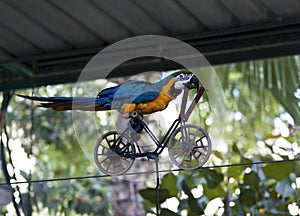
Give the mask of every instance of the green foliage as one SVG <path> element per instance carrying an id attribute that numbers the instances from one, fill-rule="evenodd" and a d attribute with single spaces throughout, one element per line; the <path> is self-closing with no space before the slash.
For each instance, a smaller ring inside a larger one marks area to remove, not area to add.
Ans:
<path id="1" fill-rule="evenodd" d="M 300 111 L 297 99 L 293 96 L 298 84 L 298 69 L 294 57 L 285 57 L 287 58 L 270 59 L 262 61 L 256 61 L 219 66 L 215 68 L 222 82 L 227 102 L 226 107 L 228 114 L 226 131 L 224 136 L 225 150 L 214 151 L 214 157 L 212 161 L 219 168 L 205 168 L 194 171 L 182 171 L 176 176 L 172 173 L 166 174 L 162 180 L 162 187 L 168 191 L 170 196 L 178 200 L 177 214 L 181 215 L 184 211 L 191 215 L 203 215 L 207 214 L 222 215 L 290 215 L 288 208 L 292 203 L 300 207 L 300 188 L 299 184 L 300 168 L 299 161 L 268 163 L 277 160 L 286 160 L 300 157 L 295 152 L 299 151 L 300 135 L 298 131 L 292 136 L 285 134 L 278 129 L 274 120 L 280 121 L 283 127 L 287 128 L 287 119 L 281 119 L 281 114 L 287 112 L 292 116 L 296 124 L 300 125 Z M 209 212 L 208 204 L 218 199 L 222 202 L 221 212 Z M 224 164 L 232 164 L 233 166 L 220 168 Z M 201 118 L 206 118 L 209 114 L 200 114 Z M 233 164 L 241 164 L 236 166 Z"/>
<path id="2" fill-rule="evenodd" d="M 71 112 L 59 112 L 49 109 L 37 108 L 37 102 L 32 103 L 30 100 L 25 100 L 15 96 L 12 100 L 8 111 L 7 118 L 9 137 L 14 141 L 20 141 L 29 158 L 35 158 L 35 166 L 24 170 L 17 170 L 27 181 L 84 176 L 96 174 L 96 170 L 84 156 L 78 143 L 74 132 Z M 84 179 L 75 181 L 73 180 L 55 181 L 36 183 L 32 183 L 28 189 L 23 191 L 21 196 L 22 200 L 23 211 L 28 215 L 34 214 L 61 215 L 80 215 L 84 214 L 101 215 L 109 215 L 109 211 L 110 202 L 108 201 L 109 185 L 107 181 L 102 179 Z M 60 85 L 53 87 L 41 87 L 36 94 L 44 96 L 62 95 L 67 96 L 71 96 L 71 84 L 69 85 Z M 31 90 L 17 92 L 20 94 L 31 95 Z"/>
<path id="3" fill-rule="evenodd" d="M 265 111 L 272 112 L 278 112 L 271 106 L 272 100 L 269 96 L 270 93 L 282 107 L 292 115 L 296 123 L 300 124 L 300 111 L 297 98 L 293 97 L 298 85 L 299 85 L 299 73 L 300 67 L 297 63 L 298 56 L 290 56 L 279 58 L 244 62 L 218 66 L 216 70 L 220 72 L 218 74 L 223 83 L 223 86 L 228 89 L 228 87 L 232 89 L 237 88 L 243 91 L 246 90 L 245 97 L 233 98 L 237 100 L 239 107 L 243 106 L 243 110 L 256 111 L 256 114 L 262 115 Z"/>
<path id="4" fill-rule="evenodd" d="M 177 214 L 172 211 L 171 211 L 168 209 L 163 208 L 162 210 L 161 208 L 160 216 L 178 216 L 178 214 Z"/>
<path id="5" fill-rule="evenodd" d="M 259 189 L 260 179 L 257 173 L 253 171 L 249 172 L 251 173 L 246 173 L 244 176 L 244 185 L 247 186 L 251 186 L 249 187 L 253 190 L 251 191 L 259 191 Z"/>
<path id="6" fill-rule="evenodd" d="M 280 114 L 287 112 L 292 116 L 296 124 L 300 124 L 300 116 L 299 101 L 293 96 L 299 81 L 299 70 L 294 57 L 281 58 L 247 62 L 217 66 L 215 69 L 222 82 L 227 103 L 226 108 L 228 112 L 226 131 L 224 135 L 224 149 L 214 152 L 213 164 L 219 168 L 212 169 L 204 168 L 196 171 L 180 172 L 176 175 L 171 172 L 163 176 L 159 193 L 159 202 L 162 206 L 161 215 L 179 215 L 184 212 L 190 216 L 206 214 L 208 204 L 217 200 L 221 200 L 224 215 L 289 215 L 288 207 L 291 203 L 300 206 L 300 189 L 298 184 L 300 172 L 299 162 L 268 163 L 256 165 L 251 163 L 300 157 L 292 152 L 295 145 L 299 147 L 300 132 L 295 132 L 294 136 L 288 137 L 275 128 L 274 119 L 280 119 Z M 35 168 L 31 170 L 20 170 L 20 174 L 27 180 L 36 179 L 45 179 L 91 175 L 95 174 L 95 169 L 83 155 L 74 134 L 72 120 L 70 112 L 56 112 L 52 110 L 38 108 L 29 101 L 14 97 L 8 111 L 8 128 L 9 136 L 16 140 L 21 140 L 22 146 L 30 156 L 36 158 Z M 110 198 L 108 181 L 101 179 L 86 179 L 78 181 L 56 181 L 44 183 L 33 183 L 28 191 L 23 191 L 22 198 L 25 212 L 29 215 L 33 212 L 42 214 L 57 215 L 93 214 L 98 215 L 109 215 Z M 47 87 L 39 89 L 38 95 L 49 96 L 60 95 L 71 96 L 71 85 L 60 85 L 55 87 Z M 140 191 L 146 211 L 153 213 L 156 201 L 156 192 L 154 188 L 148 188 Z M 199 119 L 191 119 L 192 123 L 205 127 L 205 120 L 212 108 L 201 109 L 197 107 Z M 96 115 L 96 123 L 103 129 L 108 130 L 112 127 L 108 120 L 110 112 L 104 120 Z M 180 202 L 175 213 L 162 204 L 171 198 Z M 239 164 L 243 166 L 219 167 L 224 164 Z M 206 97 L 202 105 L 210 107 Z M 88 123 L 82 121 L 83 127 L 89 128 Z M 30 95 L 30 91 L 17 92 Z M 86 134 L 86 139 L 89 143 L 90 134 Z M 2 208 L 0 213 L 4 213 L 6 209 Z M 281 123 L 286 124 L 286 120 L 282 119 Z"/>
<path id="7" fill-rule="evenodd" d="M 295 195 L 295 191 L 291 186 L 291 181 L 289 179 L 285 179 L 285 180 L 280 181 L 276 183 L 275 189 L 278 194 L 280 194 L 280 195 L 282 198 L 283 199 L 287 198 L 293 195 L 294 193 Z"/>
<path id="8" fill-rule="evenodd" d="M 163 188 L 169 191 L 171 197 L 172 196 L 176 196 L 179 192 L 178 188 L 173 186 L 177 184 L 177 180 L 176 176 L 172 173 L 167 173 L 164 177 L 161 184 L 161 188 Z"/>
<path id="9" fill-rule="evenodd" d="M 278 181 L 282 181 L 282 180 L 286 179 L 287 176 L 289 176 L 289 174 L 293 172 L 296 167 L 296 163 L 294 162 L 288 162 L 290 163 L 285 163 L 267 164 L 263 169 L 264 172 L 267 178 L 273 178 Z"/>
<path id="10" fill-rule="evenodd" d="M 152 188 L 148 188 L 139 191 L 140 195 L 145 199 L 149 201 L 153 204 L 155 204 L 157 202 L 156 197 L 156 189 Z M 166 189 L 160 188 L 162 189 L 158 189 L 159 196 L 159 200 L 158 201 L 160 204 L 166 201 L 166 199 L 171 198 L 170 192 Z"/>
<path id="11" fill-rule="evenodd" d="M 202 169 L 204 170 L 200 170 L 199 176 L 203 176 L 206 179 L 208 188 L 214 188 L 218 187 L 221 183 L 224 177 L 222 173 L 217 172 L 217 170 L 213 169 Z"/>
<path id="12" fill-rule="evenodd" d="M 183 172 L 176 176 L 177 184 L 175 184 L 174 174 L 170 173 L 164 176 L 162 180 L 164 188 L 159 191 L 160 195 L 160 204 L 169 198 L 174 197 L 181 203 L 178 207 L 178 214 L 186 209 L 189 215 L 200 215 L 204 214 L 205 206 L 212 200 L 216 198 L 221 198 L 225 207 L 230 208 L 232 215 L 238 215 L 248 213 L 254 214 L 277 215 L 285 215 L 289 214 L 287 206 L 295 201 L 296 197 L 298 197 L 300 192 L 298 188 L 293 188 L 291 184 L 296 184 L 295 178 L 291 178 L 290 175 L 295 169 L 299 169 L 294 162 L 284 162 L 280 163 L 268 164 L 261 166 L 253 165 L 250 172 L 243 172 L 240 167 L 233 167 L 220 169 L 202 169 L 193 173 Z M 143 198 L 150 201 L 147 205 L 155 206 L 155 188 L 149 188 L 141 191 Z M 203 194 L 199 197 L 195 198 L 192 191 L 198 186 L 199 179 L 201 179 L 201 185 L 203 189 Z M 186 194 L 187 198 L 182 198 L 182 194 Z M 239 168 L 239 172 L 231 170 Z M 255 162 L 256 160 L 247 159 L 251 162 Z M 170 184 L 165 183 L 170 179 Z M 232 173 L 240 173 L 237 175 Z M 177 182 L 181 182 L 179 186 Z M 230 203 L 234 203 L 233 207 Z M 174 191 L 178 192 L 175 195 Z M 283 199 L 285 203 L 282 203 Z"/>

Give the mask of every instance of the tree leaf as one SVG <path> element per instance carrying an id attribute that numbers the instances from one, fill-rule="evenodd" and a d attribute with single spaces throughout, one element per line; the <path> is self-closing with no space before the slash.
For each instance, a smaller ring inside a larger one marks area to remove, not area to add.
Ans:
<path id="1" fill-rule="evenodd" d="M 160 214 L 160 216 L 177 216 L 179 215 L 174 212 L 169 210 L 170 209 L 162 208 Z"/>
<path id="2" fill-rule="evenodd" d="M 286 179 L 286 180 L 278 182 L 277 181 L 275 189 L 283 198 L 283 199 L 292 195 L 296 192 L 295 191 L 291 186 L 291 181 L 290 183 L 289 179 Z"/>
<path id="3" fill-rule="evenodd" d="M 213 153 L 213 155 L 217 157 L 222 160 L 224 160 L 224 155 L 220 152 L 215 150 Z"/>
<path id="4" fill-rule="evenodd" d="M 239 148 L 237 145 L 237 143 L 234 143 L 232 147 L 232 151 L 236 153 L 241 157 L 241 161 L 240 162 L 244 164 L 251 164 L 252 162 L 251 160 L 245 157 L 243 153 Z"/>
<path id="5" fill-rule="evenodd" d="M 201 206 L 197 199 L 193 197 L 189 197 L 188 200 L 189 207 L 195 215 L 202 215 L 204 213 L 203 206 Z"/>
<path id="6" fill-rule="evenodd" d="M 259 191 L 259 185 L 260 181 L 259 177 L 257 173 L 252 171 L 253 172 L 248 173 L 250 174 L 245 174 L 244 179 L 244 183 L 245 185 L 249 185 L 253 190 L 254 191 Z"/>
<path id="7" fill-rule="evenodd" d="M 185 194 L 190 197 L 193 197 L 193 195 L 186 179 L 184 179 L 181 183 L 181 187 Z"/>
<path id="8" fill-rule="evenodd" d="M 239 199 L 245 206 L 249 207 L 253 206 L 256 202 L 256 194 L 250 189 L 246 188 L 242 188 L 241 191 L 241 195 L 240 193 Z"/>
<path id="9" fill-rule="evenodd" d="M 218 187 L 223 180 L 224 176 L 222 173 L 217 172 L 217 170 L 213 169 L 204 169 L 206 170 L 201 170 L 200 172 L 200 176 L 202 175 L 206 179 L 208 187 L 211 188 L 213 188 Z"/>
<path id="10" fill-rule="evenodd" d="M 220 185 L 214 188 L 209 188 L 206 184 L 204 185 L 203 186 L 204 190 L 204 194 L 208 197 L 208 199 L 212 200 L 212 199 L 220 197 L 224 197 L 226 194 L 226 193 L 222 187 Z"/>
<path id="11" fill-rule="evenodd" d="M 238 154 L 243 157 L 243 155 L 239 148 L 238 147 L 236 143 L 234 143 L 232 147 L 232 151 Z"/>
<path id="12" fill-rule="evenodd" d="M 156 202 L 156 189 L 154 188 L 148 188 L 139 191 L 140 195 L 145 199 L 150 201 L 151 203 L 155 204 Z M 159 192 L 159 202 L 160 204 L 166 201 L 166 199 L 171 198 L 171 197 L 168 190 L 160 188 L 158 192 Z"/>
<path id="13" fill-rule="evenodd" d="M 173 196 L 178 196 L 176 195 L 180 192 L 179 191 L 177 187 L 177 180 L 176 176 L 172 173 L 167 173 L 167 174 L 163 176 L 162 182 L 161 184 L 161 188 L 167 189 L 168 190 L 170 195 Z"/>
<path id="14" fill-rule="evenodd" d="M 234 207 L 235 211 L 235 215 L 246 215 L 246 211 L 245 213 L 243 202 L 242 204 L 241 202 L 238 198 L 236 201 L 235 199 L 235 209 Z"/>
<path id="15" fill-rule="evenodd" d="M 288 178 L 289 174 L 294 170 L 295 166 L 295 162 L 282 162 L 284 163 L 268 164 L 262 168 L 264 172 L 266 177 L 269 178 L 273 178 L 279 181 L 281 181 L 287 178 Z"/>
<path id="16" fill-rule="evenodd" d="M 179 201 L 181 202 L 180 203 L 178 207 L 178 212 L 182 212 L 181 211 L 188 208 L 188 199 L 183 199 Z"/>
<path id="17" fill-rule="evenodd" d="M 240 166 L 231 166 L 230 168 L 229 166 L 227 173 L 228 177 L 232 177 L 236 179 L 238 179 L 238 178 L 241 174 L 244 168 Z"/>

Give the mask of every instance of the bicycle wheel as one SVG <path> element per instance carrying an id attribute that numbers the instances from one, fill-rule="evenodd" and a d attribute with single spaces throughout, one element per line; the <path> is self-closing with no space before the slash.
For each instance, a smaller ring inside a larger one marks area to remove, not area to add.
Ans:
<path id="1" fill-rule="evenodd" d="M 128 139 L 119 135 L 116 131 L 107 132 L 107 133 L 100 137 L 95 146 L 94 153 L 94 159 L 97 166 L 99 170 L 106 174 L 110 175 L 115 176 L 123 174 L 128 171 L 131 167 L 134 161 L 134 157 L 130 157 L 126 156 L 126 155 L 135 153 L 135 149 L 134 145 L 130 142 L 128 142 Z"/>
<path id="2" fill-rule="evenodd" d="M 194 125 L 184 125 L 174 131 L 171 136 L 168 145 L 168 149 L 170 158 L 173 163 L 178 167 L 187 170 L 191 170 L 199 168 L 205 164 L 209 158 L 211 151 L 211 141 L 208 134 L 205 129 Z"/>

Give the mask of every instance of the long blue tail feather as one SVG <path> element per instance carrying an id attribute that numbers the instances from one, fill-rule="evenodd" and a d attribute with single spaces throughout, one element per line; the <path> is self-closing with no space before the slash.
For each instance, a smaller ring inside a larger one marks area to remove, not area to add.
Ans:
<path id="1" fill-rule="evenodd" d="M 91 111 L 95 111 L 110 110 L 111 108 L 111 100 L 108 100 L 108 98 L 83 97 L 43 97 L 35 96 L 17 95 L 17 96 L 28 99 L 43 102 L 38 106 L 47 108 L 51 108 L 55 110 L 74 110 Z"/>

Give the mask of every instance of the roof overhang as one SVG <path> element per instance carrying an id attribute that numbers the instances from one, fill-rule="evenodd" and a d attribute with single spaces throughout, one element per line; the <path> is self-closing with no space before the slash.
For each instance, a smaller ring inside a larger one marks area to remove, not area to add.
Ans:
<path id="1" fill-rule="evenodd" d="M 200 1 L 181 3 L 181 7 L 176 8 L 178 15 L 186 14 L 182 18 L 193 21 L 185 12 L 187 10 L 195 16 L 200 17 L 204 20 L 210 16 L 218 9 L 220 14 L 217 14 L 220 19 L 210 22 L 206 19 L 206 27 L 215 28 L 210 30 L 203 28 L 199 28 L 199 33 L 179 32 L 174 36 L 170 33 L 161 34 L 167 36 L 174 37 L 187 43 L 195 48 L 206 57 L 210 64 L 214 65 L 234 62 L 299 54 L 300 52 L 300 13 L 296 12 L 296 8 L 300 6 L 295 0 L 290 0 L 292 4 L 287 7 L 285 11 L 281 11 L 280 5 L 276 5 L 279 1 L 260 0 L 267 4 L 276 15 L 272 14 L 268 8 L 264 12 L 269 11 L 267 15 L 260 11 L 256 1 L 245 3 L 240 2 L 234 9 L 230 8 L 230 13 L 228 13 L 228 5 L 230 1 L 223 5 L 211 9 L 210 14 L 197 14 L 189 4 L 194 5 L 205 4 Z M 29 88 L 46 85 L 72 82 L 76 82 L 82 70 L 93 56 L 113 42 L 105 42 L 99 43 L 88 48 L 81 48 L 77 45 L 70 49 L 47 52 L 37 52 L 34 54 L 26 53 L 26 50 L 36 50 L 36 47 L 32 46 L 34 38 L 41 39 L 35 35 L 29 44 L 17 43 L 25 49 L 15 47 L 11 47 L 3 45 L 6 51 L 3 50 L 0 42 L 0 71 L 2 68 L 2 75 L 0 78 L 0 91 Z M 180 69 L 182 66 L 175 62 L 160 58 L 144 58 L 130 61 L 120 65 L 110 74 L 111 77 L 130 75 L 147 71 L 163 71 L 175 69 Z M 18 3 L 11 3 L 17 8 L 23 12 L 13 10 L 7 5 L 4 6 L 16 13 L 14 17 L 7 16 L 10 20 L 34 9 L 23 6 L 18 6 Z M 151 8 L 153 3 L 143 3 L 144 11 L 150 10 L 155 13 Z M 222 17 L 228 18 L 228 26 L 225 28 L 220 27 L 222 22 Z M 34 25 L 36 29 L 33 28 L 32 31 L 41 33 L 40 37 L 43 38 L 42 30 L 37 28 L 38 26 Z M 63 38 L 67 36 L 57 32 L 57 38 L 53 37 L 52 39 Z M 8 35 L 13 31 L 9 32 L 0 26 L 0 31 Z M 25 53 L 25 54 L 15 55 L 7 51 L 11 49 L 18 53 Z M 137 7 L 127 2 L 123 3 L 125 7 Z M 238 11 L 240 6 L 245 13 L 250 11 L 252 12 L 244 15 Z M 161 26 L 166 25 L 166 20 L 161 18 L 160 22 Z M 71 19 L 60 13 L 61 17 L 71 22 Z M 251 16 L 251 13 L 258 13 L 259 17 Z M 116 16 L 115 21 L 123 22 L 120 18 Z M 79 23 L 68 23 L 73 27 Z M 83 23 L 85 18 L 79 17 L 78 18 Z M 45 45 L 45 49 L 51 49 L 51 46 Z M 183 28 L 185 22 L 182 22 L 179 26 Z M 127 28 L 135 28 L 134 22 L 133 24 Z M 79 42 L 84 43 L 85 39 L 83 37 Z M 32 21 L 38 22 L 39 17 L 33 17 L 37 19 Z M 109 8 L 108 5 L 102 5 L 103 8 Z M 158 26 L 153 23 L 152 29 Z M 97 9 L 97 7 L 91 8 L 89 5 L 90 10 Z M 244 23 L 251 22 L 246 24 L 239 22 L 244 19 Z M 0 25 L 2 22 L 6 25 L 5 20 L 1 20 Z M 218 27 L 212 26 L 219 23 Z M 253 8 L 249 8 L 249 4 L 253 6 Z M 118 33 L 122 33 L 122 27 Z M 214 7 L 217 2 L 213 1 Z M 4 38 L 9 41 L 10 37 Z M 80 40 L 79 36 L 74 39 Z M 131 36 L 138 36 L 138 34 L 134 34 Z M 140 1 L 135 4 L 142 4 Z M 105 27 L 111 30 L 110 26 Z M 51 10 L 55 10 L 48 5 Z M 76 40 L 71 42 L 76 44 Z M 41 40 L 38 45 L 42 44 Z M 116 52 L 113 56 L 118 55 Z M 84 6 L 88 6 L 86 2 Z M 72 8 L 76 10 L 80 8 Z M 147 21 L 145 17 L 143 21 Z M 67 43 L 63 45 L 67 47 Z M 124 55 L 123 51 L 120 55 Z"/>

